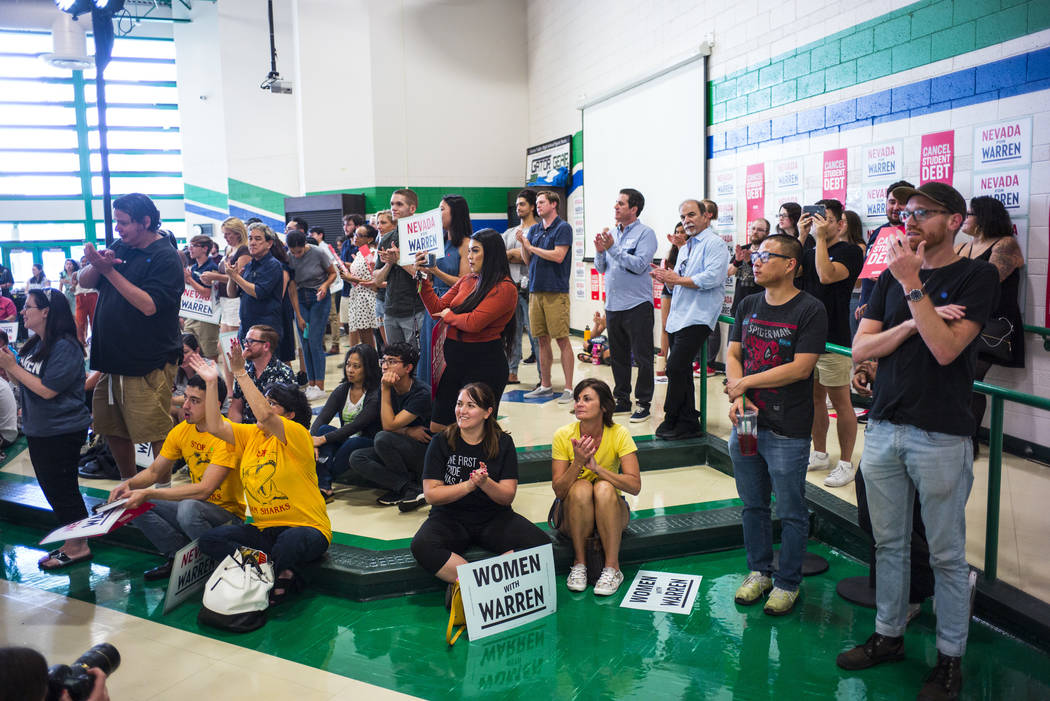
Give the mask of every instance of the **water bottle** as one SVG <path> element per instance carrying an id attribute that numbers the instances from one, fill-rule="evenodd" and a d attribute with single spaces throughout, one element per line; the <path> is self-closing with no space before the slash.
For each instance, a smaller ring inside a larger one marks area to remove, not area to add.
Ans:
<path id="1" fill-rule="evenodd" d="M 598 343 L 594 343 L 591 347 L 591 356 L 593 365 L 601 365 L 601 351 Z"/>
<path id="2" fill-rule="evenodd" d="M 309 336 L 309 329 L 310 327 L 309 322 L 307 322 L 303 331 L 303 338 L 308 340 Z"/>
<path id="3" fill-rule="evenodd" d="M 589 325 L 586 325 L 583 332 L 583 336 L 584 344 L 586 344 L 590 341 L 591 335 L 591 331 Z"/>

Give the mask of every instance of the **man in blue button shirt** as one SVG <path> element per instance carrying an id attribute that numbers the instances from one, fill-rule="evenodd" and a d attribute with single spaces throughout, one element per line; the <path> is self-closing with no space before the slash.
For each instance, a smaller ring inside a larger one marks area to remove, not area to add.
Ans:
<path id="1" fill-rule="evenodd" d="M 661 439 L 682 439 L 702 435 L 696 406 L 692 367 L 693 360 L 715 326 L 724 300 L 724 284 L 730 260 L 730 252 L 724 241 L 709 228 L 710 221 L 717 217 L 717 206 L 712 200 L 686 200 L 680 206 L 680 216 L 687 238 L 686 244 L 679 252 L 678 263 L 674 271 L 657 268 L 651 271 L 652 277 L 672 287 L 672 299 L 665 328 L 670 338 L 670 346 L 666 366 L 668 384 L 664 407 L 665 418 L 654 433 Z"/>
<path id="2" fill-rule="evenodd" d="M 630 418 L 630 422 L 641 422 L 649 418 L 654 386 L 653 347 L 654 306 L 652 280 L 648 274 L 657 246 L 656 233 L 637 218 L 644 207 L 644 196 L 637 190 L 628 188 L 621 190 L 614 206 L 614 215 L 617 226 L 615 237 L 607 228 L 595 237 L 595 268 L 605 275 L 607 293 L 606 308 L 607 334 L 614 380 L 615 413 L 630 412 L 631 354 L 639 370 L 634 392 L 638 407 Z"/>
<path id="3" fill-rule="evenodd" d="M 521 245 L 522 260 L 529 266 L 530 304 L 530 325 L 538 344 L 541 386 L 523 396 L 530 398 L 544 398 L 554 396 L 551 381 L 553 357 L 550 341 L 553 336 L 558 343 L 565 382 L 564 389 L 558 399 L 558 403 L 572 403 L 574 357 L 569 337 L 569 282 L 571 263 L 572 227 L 556 214 L 560 196 L 552 190 L 538 192 L 536 200 L 536 214 L 540 221 L 529 229 L 527 236 L 521 231 L 516 235 Z"/>

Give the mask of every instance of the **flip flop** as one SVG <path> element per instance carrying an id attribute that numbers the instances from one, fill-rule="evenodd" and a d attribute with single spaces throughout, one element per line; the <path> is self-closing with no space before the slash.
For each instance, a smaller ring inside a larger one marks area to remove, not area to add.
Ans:
<path id="1" fill-rule="evenodd" d="M 57 549 L 47 554 L 49 555 L 38 562 L 38 567 L 44 571 L 50 571 L 63 569 L 81 562 L 89 561 L 93 559 L 93 552 L 76 558 L 72 558 L 59 549 Z M 57 560 L 59 564 L 45 567 L 45 563 L 51 560 Z"/>
<path id="2" fill-rule="evenodd" d="M 280 577 L 276 579 L 273 587 L 269 595 L 269 606 L 275 606 L 280 605 L 292 596 L 300 592 L 303 588 L 303 583 L 300 577 L 293 575 L 290 577 Z M 276 589 L 280 589 L 279 593 Z"/>

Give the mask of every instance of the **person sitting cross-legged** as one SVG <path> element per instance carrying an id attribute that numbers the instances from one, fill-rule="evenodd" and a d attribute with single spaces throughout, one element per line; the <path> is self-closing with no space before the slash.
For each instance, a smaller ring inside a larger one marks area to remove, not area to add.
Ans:
<path id="1" fill-rule="evenodd" d="M 232 451 L 224 441 L 202 430 L 205 417 L 206 383 L 198 374 L 188 380 L 181 411 L 184 420 L 174 427 L 164 441 L 160 453 L 148 468 L 122 483 L 111 491 L 108 502 L 127 497 L 129 509 L 148 501 L 153 502 L 154 508 L 136 518 L 133 523 L 167 559 L 164 563 L 145 572 L 146 580 L 164 579 L 170 575 L 175 553 L 186 545 L 217 526 L 244 522 L 246 506 L 243 489 Z M 170 482 L 173 467 L 178 459 L 184 460 L 189 470 L 190 483 L 166 488 L 157 488 L 152 485 Z M 225 399 L 226 385 L 220 378 L 217 389 L 220 403 Z M 208 366 L 198 355 L 194 357 Z"/>
<path id="2" fill-rule="evenodd" d="M 346 479 L 351 482 L 380 487 L 389 490 L 377 499 L 378 503 L 385 506 L 397 505 L 400 510 L 409 511 L 425 505 L 421 479 L 424 457 L 432 435 L 426 428 L 430 423 L 432 405 L 430 387 L 414 377 L 415 366 L 419 361 L 419 353 L 414 344 L 401 341 L 386 345 L 381 363 L 382 374 L 380 402 L 380 417 L 383 430 L 376 434 L 372 448 L 360 448 L 350 455 L 350 473 Z"/>
<path id="3" fill-rule="evenodd" d="M 641 488 L 637 448 L 627 429 L 613 421 L 615 401 L 608 384 L 595 378 L 587 378 L 576 385 L 573 391 L 574 411 L 578 420 L 557 430 L 552 440 L 552 486 L 556 496 L 563 501 L 563 518 L 559 529 L 571 538 L 575 557 L 566 584 L 571 591 L 584 591 L 587 585 L 585 550 L 587 538 L 597 529 L 605 554 L 605 565 L 594 587 L 595 595 L 607 596 L 615 593 L 624 579 L 619 567 L 619 553 L 622 534 L 629 520 L 630 512 L 621 490 L 637 496 Z"/>

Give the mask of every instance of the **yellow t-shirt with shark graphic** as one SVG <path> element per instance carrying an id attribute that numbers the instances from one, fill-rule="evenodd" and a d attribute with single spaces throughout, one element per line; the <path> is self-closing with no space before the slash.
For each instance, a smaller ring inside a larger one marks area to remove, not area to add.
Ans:
<path id="1" fill-rule="evenodd" d="M 316 528 L 331 542 L 332 533 L 324 499 L 318 488 L 313 443 L 308 430 L 298 423 L 280 416 L 284 426 L 286 442 L 282 442 L 272 435 L 267 435 L 255 424 L 232 424 L 236 441 L 235 450 L 240 457 L 240 475 L 248 505 L 255 525 L 260 528 L 285 526 L 296 527 L 304 526 Z"/>
<path id="2" fill-rule="evenodd" d="M 173 461 L 184 459 L 188 468 L 191 482 L 195 484 L 200 482 L 209 464 L 215 464 L 229 469 L 228 474 L 218 489 L 210 495 L 206 501 L 213 503 L 235 515 L 241 521 L 245 519 L 246 507 L 245 498 L 235 455 L 231 446 L 224 441 L 208 433 L 199 431 L 196 425 L 182 421 L 172 429 L 166 437 L 160 452 L 163 457 Z"/>

